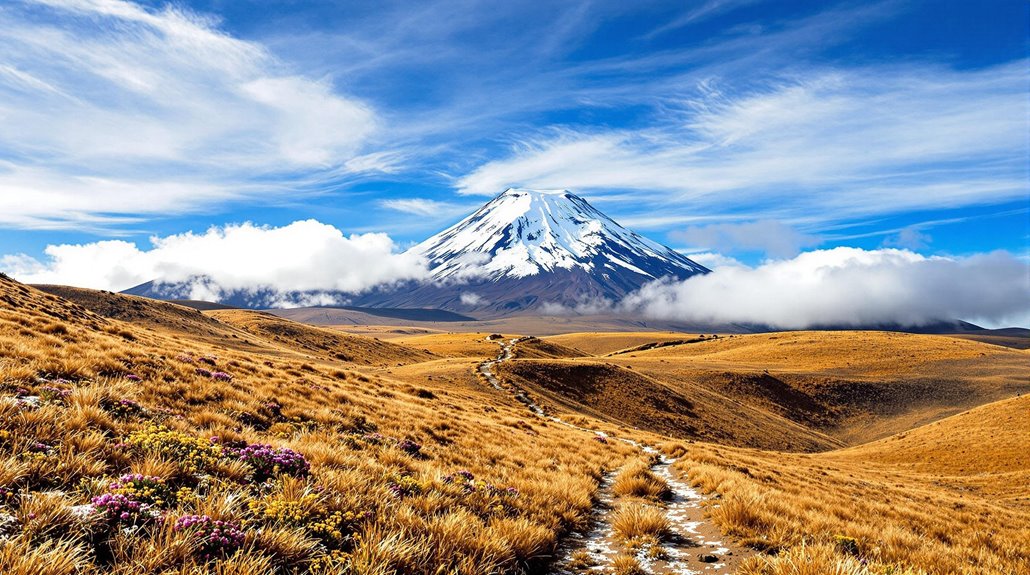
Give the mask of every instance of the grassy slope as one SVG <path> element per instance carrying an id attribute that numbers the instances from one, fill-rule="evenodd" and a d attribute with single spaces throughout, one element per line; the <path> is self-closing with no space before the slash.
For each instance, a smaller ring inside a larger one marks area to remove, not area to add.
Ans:
<path id="1" fill-rule="evenodd" d="M 0 361 L 3 400 L 0 404 L 0 487 L 4 488 L 3 512 L 16 518 L 4 528 L 12 537 L 0 540 L 0 571 L 7 573 L 188 572 L 202 562 L 193 549 L 197 536 L 155 524 L 127 534 L 100 522 L 93 513 L 81 519 L 70 511 L 109 489 L 111 480 L 126 471 L 159 477 L 185 492 L 176 500 L 162 503 L 171 518 L 195 513 L 242 524 L 250 551 L 225 563 L 231 572 L 256 573 L 312 569 L 332 556 L 356 573 L 436 573 L 441 566 L 470 572 L 509 571 L 550 554 L 557 534 L 585 521 L 601 468 L 619 464 L 630 448 L 587 441 L 584 434 L 525 418 L 524 411 L 478 385 L 456 386 L 425 380 L 418 386 L 274 347 L 242 348 L 235 338 L 216 345 L 188 330 L 143 328 L 89 312 L 80 306 L 0 278 Z M 133 447 L 132 435 L 157 423 L 209 447 L 208 437 L 295 449 L 311 463 L 311 476 L 300 480 L 279 479 L 262 488 L 252 478 L 252 468 L 225 455 L 206 462 L 198 473 L 189 468 L 189 459 L 166 449 Z M 490 484 L 518 489 L 518 495 L 495 494 L 481 483 L 467 489 L 440 479 L 463 468 Z M 218 381 L 197 373 L 198 366 L 231 372 L 232 381 Z M 393 445 L 402 438 L 421 443 L 421 455 L 414 456 Z M 122 400 L 138 401 L 143 411 L 125 414 L 115 404 Z M 343 518 L 336 536 L 324 529 L 336 511 Z M 44 397 L 38 407 L 14 399 L 18 393 Z M 66 398 L 47 390 L 47 386 L 69 393 Z M 196 362 L 212 355 L 215 366 Z"/>
<path id="2" fill-rule="evenodd" d="M 1030 396 L 1020 396 L 982 406 L 939 421 L 874 442 L 833 453 L 831 458 L 844 462 L 862 462 L 922 474 L 944 483 L 985 496 L 1021 504 L 1030 510 L 1030 453 Z"/>
<path id="3" fill-rule="evenodd" d="M 361 364 L 404 364 L 428 361 L 436 357 L 427 351 L 381 341 L 371 338 L 349 336 L 338 331 L 296 323 L 267 313 L 248 310 L 215 310 L 204 313 L 208 316 L 228 325 L 234 326 L 254 335 L 271 341 L 280 346 L 329 359 Z"/>
<path id="4" fill-rule="evenodd" d="M 557 534 L 584 522 L 601 469 L 619 467 L 632 453 L 618 441 L 603 445 L 584 434 L 533 418 L 508 396 L 484 386 L 471 372 L 476 363 L 498 352 L 481 334 L 402 335 L 388 349 L 368 340 L 369 350 L 390 350 L 377 365 L 356 365 L 332 356 L 331 332 L 298 330 L 301 342 L 272 330 L 254 328 L 249 316 L 209 317 L 137 298 L 81 291 L 76 304 L 0 278 L 0 504 L 0 572 L 40 575 L 80 572 L 202 572 L 191 534 L 153 525 L 129 534 L 77 517 L 69 511 L 108 489 L 111 479 L 127 471 L 160 476 L 188 490 L 165 509 L 172 517 L 195 513 L 242 523 L 248 552 L 215 563 L 223 573 L 316 572 L 331 556 L 355 574 L 504 571 L 533 566 L 552 551 Z M 698 437 L 736 445 L 668 444 L 668 449 L 687 453 L 678 468 L 704 489 L 723 494 L 710 515 L 735 536 L 782 555 L 748 561 L 745 573 L 884 573 L 888 564 L 917 567 L 929 573 L 1018 573 L 1027 569 L 1028 529 L 1026 398 L 998 403 L 869 445 L 813 455 L 756 450 L 755 446 L 805 449 L 803 441 L 821 437 L 780 415 L 817 426 L 826 422 L 801 418 L 797 394 L 839 402 L 807 407 L 811 413 L 884 431 L 1017 390 L 1026 382 L 1026 353 L 930 336 L 796 333 L 733 337 L 598 359 L 568 355 L 614 351 L 662 339 L 633 340 L 601 334 L 595 348 L 585 334 L 526 348 L 523 358 L 499 368 L 579 425 L 623 433 L 623 422 L 679 435 L 678 425 L 693 425 Z M 183 459 L 125 445 L 132 433 L 156 422 L 204 441 L 211 436 L 294 449 L 311 461 L 312 474 L 301 481 L 282 477 L 262 489 L 253 482 L 252 468 L 227 456 L 215 459 L 198 475 L 185 468 Z M 859 416 L 848 410 L 866 389 L 904 388 L 904 417 L 861 404 Z M 443 475 L 467 468 L 479 479 L 520 490 L 516 498 L 442 481 Z M 834 534 L 852 536 L 873 569 L 866 572 L 833 541 Z M 961 393 L 944 394 L 946 404 L 923 404 L 926 381 L 944 382 Z M 203 356 L 216 356 L 214 368 L 232 373 L 232 381 L 216 381 L 195 372 Z M 51 394 L 37 409 L 15 400 L 16 393 Z M 323 529 L 334 511 L 346 517 L 339 538 Z M 119 399 L 137 400 L 146 410 L 127 414 L 111 406 Z M 397 448 L 400 438 L 422 443 L 420 457 Z M 671 423 L 660 419 L 678 405 L 689 407 Z M 637 439 L 662 440 L 651 432 L 631 431 Z M 67 398 L 54 397 L 45 385 L 71 392 Z M 298 515 L 269 514 L 268 509 L 288 509 Z M 992 463 L 974 468 L 969 461 L 982 458 Z"/>
<path id="5" fill-rule="evenodd" d="M 40 285 L 35 288 L 78 305 L 102 317 L 121 321 L 138 328 L 188 334 L 193 339 L 202 339 L 214 342 L 245 338 L 245 333 L 231 326 L 210 318 L 195 309 L 171 303 L 147 298 L 117 294 L 109 292 L 55 285 Z"/>
<path id="6" fill-rule="evenodd" d="M 405 336 L 391 339 L 391 342 L 413 348 L 424 349 L 441 356 L 454 357 L 482 358 L 496 356 L 498 352 L 498 346 L 494 343 L 486 341 L 487 333 L 442 333 L 440 334 Z M 505 339 L 515 337 L 514 335 L 504 335 Z"/>
<path id="7" fill-rule="evenodd" d="M 1027 489 L 1027 450 L 1029 397 L 999 401 L 888 439 L 846 450 L 813 455 L 772 453 L 713 445 L 667 446 L 670 450 L 687 451 L 678 468 L 703 490 L 721 494 L 720 504 L 711 508 L 711 517 L 730 533 L 763 548 L 788 550 L 778 556 L 751 560 L 744 573 L 774 575 L 790 573 L 863 573 L 857 561 L 864 558 L 876 574 L 892 566 L 913 566 L 911 573 L 1013 574 L 1030 572 L 1030 493 Z M 856 539 L 856 556 L 838 541 L 837 535 Z"/>
<path id="8" fill-rule="evenodd" d="M 1028 352 L 944 336 L 904 334 L 885 332 L 791 332 L 727 337 L 612 356 L 606 360 L 669 383 L 690 382 L 739 401 L 773 412 L 853 444 L 872 440 L 921 425 L 991 401 L 1030 391 L 1027 365 L 1030 358 Z"/>
<path id="9" fill-rule="evenodd" d="M 679 332 L 578 332 L 545 337 L 546 341 L 582 350 L 593 355 L 600 356 L 646 344 L 659 342 L 678 341 L 684 339 L 689 336 Z"/>
<path id="10" fill-rule="evenodd" d="M 553 359 L 572 358 L 589 356 L 592 354 L 577 348 L 553 342 L 548 339 L 544 339 L 533 337 L 529 337 L 519 342 L 515 349 L 515 353 L 514 357 L 522 359 L 536 358 L 541 359 Z"/>
<path id="11" fill-rule="evenodd" d="M 672 437 L 686 438 L 730 444 L 791 451 L 819 451 L 841 446 L 830 438 L 766 411 L 748 406 L 703 388 L 686 383 L 671 386 L 636 372 L 609 363 L 565 360 L 524 360 L 520 359 L 500 366 L 500 373 L 518 384 L 545 405 L 552 406 L 562 412 L 585 415 L 619 425 L 625 425 Z"/>

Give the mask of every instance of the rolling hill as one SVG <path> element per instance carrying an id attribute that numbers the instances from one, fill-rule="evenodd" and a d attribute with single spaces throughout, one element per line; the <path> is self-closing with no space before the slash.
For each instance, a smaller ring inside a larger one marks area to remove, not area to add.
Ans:
<path id="1" fill-rule="evenodd" d="M 53 575 L 144 572 L 323 573 L 341 569 L 357 574 L 465 572 L 548 573 L 555 557 L 574 560 L 568 549 L 609 512 L 628 531 L 628 513 L 679 509 L 687 481 L 703 494 L 695 505 L 698 530 L 738 551 L 732 562 L 742 572 L 775 575 L 806 565 L 810 572 L 1017 573 L 1028 565 L 1027 420 L 1028 352 L 950 337 L 867 332 L 800 332 L 699 338 L 697 334 L 576 334 L 540 339 L 505 333 L 394 333 L 388 342 L 307 325 L 252 310 L 204 310 L 123 295 L 49 286 L 43 291 L 0 276 L 0 571 Z M 222 521 L 235 535 L 209 553 L 201 530 L 174 527 L 188 516 L 190 522 Z M 142 497 L 136 482 L 167 494 L 146 504 L 147 513 L 107 514 L 107 502 Z M 485 381 L 480 368 L 515 338 L 514 356 L 492 366 L 499 385 Z M 523 392 L 549 414 L 538 418 L 518 399 Z M 650 497 L 664 486 L 678 494 L 671 502 Z M 620 564 L 637 565 L 644 559 L 620 555 Z"/>
<path id="2" fill-rule="evenodd" d="M 352 336 L 339 332 L 289 321 L 265 312 L 236 309 L 232 310 L 214 310 L 206 312 L 207 316 L 224 324 L 232 326 L 278 345 L 296 350 L 302 353 L 315 354 L 326 359 L 359 364 L 393 364 L 416 363 L 433 359 L 434 355 L 429 352 L 382 341 L 372 338 Z"/>

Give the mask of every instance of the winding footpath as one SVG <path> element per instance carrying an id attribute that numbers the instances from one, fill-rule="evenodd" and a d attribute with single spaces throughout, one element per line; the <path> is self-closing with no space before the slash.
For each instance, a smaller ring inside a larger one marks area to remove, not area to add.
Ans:
<path id="1" fill-rule="evenodd" d="M 654 460 L 651 471 L 666 482 L 672 495 L 661 505 L 670 526 L 670 535 L 663 540 L 659 549 L 642 548 L 636 551 L 635 556 L 644 571 L 657 575 L 673 574 L 682 575 L 731 574 L 750 551 L 725 544 L 718 528 L 705 519 L 702 504 L 706 498 L 686 483 L 678 479 L 671 469 L 677 458 L 666 456 L 653 447 L 625 438 L 616 439 L 633 446 Z M 612 518 L 617 507 L 612 487 L 616 472 L 610 471 L 601 478 L 590 528 L 586 532 L 571 533 L 559 548 L 552 572 L 556 575 L 573 575 L 586 572 L 611 572 L 616 557 L 621 553 L 634 554 L 619 541 L 612 525 Z M 501 347 L 498 357 L 478 364 L 478 371 L 493 388 L 511 395 L 537 416 L 567 427 L 610 440 L 614 439 L 602 432 L 577 426 L 547 413 L 542 407 L 532 401 L 525 391 L 513 385 L 505 388 L 494 371 L 495 365 L 513 359 L 515 346 L 529 337 L 508 340 L 488 339 Z"/>

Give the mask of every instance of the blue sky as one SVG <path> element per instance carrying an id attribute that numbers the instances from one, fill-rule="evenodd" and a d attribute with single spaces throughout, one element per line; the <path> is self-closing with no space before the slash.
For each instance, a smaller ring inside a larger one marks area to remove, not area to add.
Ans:
<path id="1" fill-rule="evenodd" d="M 48 244 L 87 244 L 113 238 L 149 247 L 150 239 L 247 221 L 274 227 L 312 218 L 348 233 L 385 232 L 402 248 L 440 230 L 508 186 L 570 188 L 625 225 L 672 247 L 750 262 L 839 246 L 908 248 L 924 254 L 965 255 L 998 250 L 1029 256 L 1026 1 L 765 2 L 754 0 L 703 0 L 695 2 L 557 2 L 543 10 L 541 2 L 344 2 L 215 0 L 173 3 L 108 0 L 17 0 L 0 5 L 0 256 L 44 261 Z"/>

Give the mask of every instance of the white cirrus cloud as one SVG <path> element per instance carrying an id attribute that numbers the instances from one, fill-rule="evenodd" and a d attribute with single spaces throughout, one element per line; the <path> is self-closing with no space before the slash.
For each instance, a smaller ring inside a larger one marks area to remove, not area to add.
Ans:
<path id="1" fill-rule="evenodd" d="M 693 215 L 744 209 L 815 221 L 925 209 L 952 208 L 1025 198 L 1028 148 L 1024 124 L 1014 119 L 1026 117 L 1025 60 L 978 70 L 954 70 L 926 65 L 830 70 L 816 69 L 739 90 L 718 90 L 718 81 L 699 83 L 696 96 L 669 97 L 667 101 L 676 111 L 657 116 L 653 125 L 636 130 L 587 130 L 565 127 L 517 142 L 509 157 L 487 161 L 455 181 L 462 194 L 491 194 L 511 186 L 603 191 L 647 190 L 653 195 L 634 199 L 662 206 L 670 217 L 686 210 Z"/>
<path id="2" fill-rule="evenodd" d="M 381 285 L 426 277 L 425 263 L 417 256 L 397 252 L 397 247 L 387 234 L 375 233 L 344 235 L 338 228 L 313 220 L 305 220 L 278 227 L 257 226 L 249 223 L 213 227 L 201 234 L 189 233 L 151 238 L 151 247 L 142 249 L 131 241 L 111 240 L 82 244 L 51 245 L 44 250 L 48 258 L 45 262 L 25 255 L 0 256 L 0 268 L 13 277 L 27 283 L 53 283 L 119 291 L 151 280 L 191 283 L 193 299 L 215 299 L 220 292 L 265 290 L 276 293 L 330 291 L 358 293 Z"/>
<path id="3" fill-rule="evenodd" d="M 431 216 L 439 218 L 451 216 L 464 213 L 469 210 L 464 206 L 451 203 L 423 198 L 398 198 L 394 199 L 385 199 L 378 202 L 382 207 L 403 213 L 421 216 Z"/>
<path id="4" fill-rule="evenodd" d="M 1030 263 L 1002 251 L 963 257 L 924 256 L 911 251 L 894 249 L 865 250 L 841 247 L 802 253 L 795 258 L 770 261 L 756 267 L 728 266 L 682 281 L 657 281 L 626 297 L 620 305 L 623 310 L 651 317 L 717 324 L 734 323 L 762 324 L 785 330 L 824 326 L 923 325 L 931 322 L 958 319 L 995 325 L 1025 325 L 1030 318 Z"/>
<path id="5" fill-rule="evenodd" d="M 283 182 L 317 178 L 318 173 L 375 169 L 383 163 L 361 160 L 376 157 L 363 150 L 379 124 L 376 113 L 364 102 L 337 92 L 328 78 L 306 77 L 275 57 L 261 44 L 237 38 L 219 29 L 215 22 L 182 8 L 151 9 L 126 0 L 38 0 L 0 8 L 0 123 L 0 224 L 28 228 L 79 227 L 84 221 L 98 227 L 135 217 L 185 212 L 228 199 L 286 193 Z"/>

